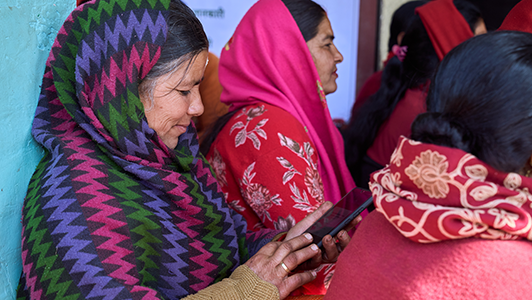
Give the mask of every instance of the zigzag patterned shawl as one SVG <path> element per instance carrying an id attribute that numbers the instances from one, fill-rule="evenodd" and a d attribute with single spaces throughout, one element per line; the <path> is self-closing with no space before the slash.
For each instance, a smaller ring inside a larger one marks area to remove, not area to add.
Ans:
<path id="1" fill-rule="evenodd" d="M 39 101 L 31 133 L 47 151 L 31 179 L 24 205 L 22 245 L 23 274 L 18 293 L 20 299 L 175 299 L 195 292 L 226 277 L 244 260 L 272 238 L 276 232 L 266 231 L 256 234 L 247 234 L 245 221 L 226 206 L 220 189 L 199 149 L 195 128 L 191 125 L 180 138 L 176 149 L 168 149 L 148 126 L 138 94 L 138 85 L 157 61 L 167 34 L 166 21 L 170 0 L 104 0 L 89 2 L 73 11 L 59 31 L 47 62 Z"/>

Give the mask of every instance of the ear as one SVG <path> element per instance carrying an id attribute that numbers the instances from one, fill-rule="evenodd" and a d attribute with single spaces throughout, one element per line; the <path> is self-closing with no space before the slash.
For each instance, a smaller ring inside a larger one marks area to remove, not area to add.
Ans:
<path id="1" fill-rule="evenodd" d="M 405 32 L 403 31 L 399 33 L 397 37 L 397 45 L 401 45 L 402 40 L 405 34 Z"/>

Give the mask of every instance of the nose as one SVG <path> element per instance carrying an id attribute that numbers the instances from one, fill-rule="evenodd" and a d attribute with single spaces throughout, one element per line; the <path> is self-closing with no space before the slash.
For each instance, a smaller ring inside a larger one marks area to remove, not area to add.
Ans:
<path id="1" fill-rule="evenodd" d="M 187 112 L 190 116 L 196 117 L 202 115 L 204 111 L 204 107 L 199 90 L 198 88 L 197 91 L 193 92 L 192 98 Z"/>
<path id="2" fill-rule="evenodd" d="M 334 57 L 335 61 L 337 64 L 342 62 L 344 58 L 343 59 L 343 55 L 340 52 L 336 47 L 335 45 L 334 50 Z"/>

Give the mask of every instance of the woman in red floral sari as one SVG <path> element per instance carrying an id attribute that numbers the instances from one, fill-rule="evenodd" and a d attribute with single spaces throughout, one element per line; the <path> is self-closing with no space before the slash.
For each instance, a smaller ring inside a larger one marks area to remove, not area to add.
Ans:
<path id="1" fill-rule="evenodd" d="M 491 33 L 473 38 L 454 49 L 443 60 L 432 82 L 427 99 L 427 112 L 418 116 L 412 125 L 412 139 L 401 138 L 387 167 L 372 174 L 370 186 L 373 193 L 376 210 L 368 215 L 337 262 L 336 273 L 325 299 L 351 299 L 354 294 L 359 299 L 529 299 L 532 287 L 530 262 L 532 258 L 532 137 L 532 33 L 506 31 Z"/>
<path id="2" fill-rule="evenodd" d="M 230 112 L 213 127 L 218 130 L 207 137 L 202 147 L 220 183 L 228 204 L 246 218 L 250 231 L 265 228 L 287 230 L 325 201 L 336 202 L 355 186 L 344 160 L 343 141 L 330 116 L 325 95 L 336 91 L 337 65 L 344 59 L 333 43 L 334 35 L 329 20 L 322 7 L 310 0 L 259 0 L 246 14 L 222 52 L 220 59 L 219 75 L 223 90 L 220 100 L 230 106 Z M 305 294 L 323 294 L 332 273 L 330 268 L 325 268 L 319 275 L 313 286 L 306 285 Z M 329 236 L 324 239 L 324 247 L 334 247 L 333 238 Z"/>

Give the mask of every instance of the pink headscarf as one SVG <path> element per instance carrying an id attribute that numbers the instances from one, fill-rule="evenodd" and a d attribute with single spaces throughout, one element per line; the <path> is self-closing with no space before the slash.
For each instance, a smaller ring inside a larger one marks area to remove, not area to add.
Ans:
<path id="1" fill-rule="evenodd" d="M 236 29 L 233 36 L 221 53 L 219 69 L 219 75 L 223 90 L 221 97 L 222 102 L 231 106 L 229 110 L 234 110 L 257 103 L 267 103 L 278 107 L 290 113 L 304 126 L 317 150 L 319 161 L 318 167 L 324 186 L 324 192 L 328 201 L 335 202 L 355 185 L 345 162 L 343 140 L 340 133 L 332 121 L 318 73 L 307 45 L 295 21 L 281 0 L 260 0 L 247 12 Z"/>

